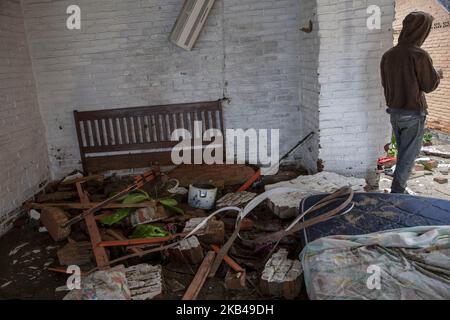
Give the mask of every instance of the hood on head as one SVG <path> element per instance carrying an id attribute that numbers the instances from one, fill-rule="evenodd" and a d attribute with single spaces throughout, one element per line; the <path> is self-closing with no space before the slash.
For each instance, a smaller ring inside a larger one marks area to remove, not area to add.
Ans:
<path id="1" fill-rule="evenodd" d="M 399 43 L 404 44 L 416 45 L 420 47 L 424 43 L 431 31 L 432 24 L 434 19 L 430 14 L 423 12 L 412 12 L 404 19 L 403 24 L 403 28 L 400 35 L 399 39 Z"/>

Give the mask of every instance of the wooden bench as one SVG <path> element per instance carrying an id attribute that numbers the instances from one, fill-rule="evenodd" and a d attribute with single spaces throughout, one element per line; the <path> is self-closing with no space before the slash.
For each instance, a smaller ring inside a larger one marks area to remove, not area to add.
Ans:
<path id="1" fill-rule="evenodd" d="M 184 128 L 193 133 L 194 121 L 201 121 L 203 126 L 203 132 L 209 129 L 218 129 L 224 132 L 221 101 L 170 105 L 125 108 L 105 110 L 88 111 L 84 112 L 74 111 L 75 122 L 80 152 L 83 168 L 86 173 L 93 173 L 114 170 L 148 167 L 155 164 L 164 165 L 171 165 L 171 148 L 178 144 L 178 141 L 171 141 L 171 135 L 174 130 Z"/>

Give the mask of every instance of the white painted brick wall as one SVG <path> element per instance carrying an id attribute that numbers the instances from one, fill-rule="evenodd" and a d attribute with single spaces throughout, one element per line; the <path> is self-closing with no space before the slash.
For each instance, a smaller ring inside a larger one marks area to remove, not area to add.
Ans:
<path id="1" fill-rule="evenodd" d="M 313 131 L 316 134 L 302 146 L 297 154 L 298 158 L 306 168 L 312 172 L 315 172 L 317 168 L 317 162 L 319 155 L 319 137 L 318 133 L 319 123 L 319 101 L 320 87 L 318 73 L 319 64 L 320 42 L 318 30 L 317 7 L 316 0 L 304 0 L 300 2 L 300 12 L 299 23 L 300 27 L 309 27 L 309 21 L 313 21 L 313 30 L 311 33 L 299 32 L 300 39 L 299 44 L 299 74 L 300 72 L 299 85 L 300 107 L 303 117 L 303 137 Z"/>
<path id="2" fill-rule="evenodd" d="M 394 16 L 394 0 L 351 0 L 339 1 L 317 0 L 317 4 L 320 44 L 319 67 L 320 99 L 319 97 L 320 149 L 319 158 L 323 160 L 326 170 L 354 176 L 373 177 L 377 158 L 383 154 L 383 146 L 390 141 L 391 131 L 380 80 L 379 64 L 382 56 L 393 44 L 392 23 Z M 366 27 L 367 9 L 369 5 L 379 5 L 382 11 L 382 30 L 370 30 Z"/>
<path id="3" fill-rule="evenodd" d="M 218 0 L 210 16 L 194 51 L 187 52 L 170 44 L 167 38 L 182 5 L 182 0 L 76 0 L 82 11 L 82 31 L 73 31 L 65 29 L 66 9 L 74 1 L 62 0 L 23 0 L 29 42 L 39 94 L 39 100 L 46 130 L 53 176 L 58 177 L 80 166 L 72 111 L 185 102 L 218 99 L 225 95 L 231 99 L 231 104 L 224 104 L 225 125 L 229 128 L 281 128 L 281 155 L 313 129 L 320 128 L 320 133 L 295 155 L 308 167 L 313 168 L 318 157 L 324 160 L 326 170 L 362 176 L 372 171 L 385 143 L 389 141 L 390 131 L 379 78 L 379 62 L 383 53 L 392 45 L 393 0 L 349 0 L 343 1 L 313 0 Z M 383 11 L 382 30 L 371 31 L 366 28 L 366 8 L 374 3 L 380 5 Z M 299 32 L 299 26 L 306 26 L 310 18 L 314 21 L 314 31 L 309 34 Z"/>
<path id="4" fill-rule="evenodd" d="M 35 83 L 33 77 L 30 59 L 27 46 L 21 5 L 19 0 L 1 0 L 0 5 L 0 235 L 4 234 L 11 226 L 11 222 L 17 212 L 15 209 L 36 192 L 40 183 L 48 177 L 48 160 L 44 129 L 37 102 Z"/>
<path id="5" fill-rule="evenodd" d="M 80 167 L 78 148 L 73 120 L 72 110 L 88 110 L 222 99 L 224 91 L 232 103 L 224 105 L 225 126 L 229 128 L 281 128 L 282 152 L 287 152 L 302 136 L 302 126 L 299 107 L 298 82 L 298 22 L 299 0 L 217 0 L 195 49 L 191 52 L 183 51 L 168 42 L 168 36 L 182 6 L 183 0 L 103 0 L 53 1 L 23 0 L 29 42 L 39 94 L 39 100 L 46 129 L 52 173 L 56 178 Z M 70 31 L 65 28 L 66 8 L 72 4 L 79 4 L 82 12 L 82 31 Z"/>

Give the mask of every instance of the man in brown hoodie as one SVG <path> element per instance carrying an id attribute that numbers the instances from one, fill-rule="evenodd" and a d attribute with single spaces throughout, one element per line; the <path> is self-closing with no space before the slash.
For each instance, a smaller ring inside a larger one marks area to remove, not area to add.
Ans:
<path id="1" fill-rule="evenodd" d="M 381 60 L 381 77 L 389 113 L 394 134 L 397 142 L 398 158 L 392 186 L 392 193 L 405 193 L 406 186 L 413 167 L 422 145 L 427 111 L 427 105 L 425 94 L 436 90 L 443 75 L 435 69 L 430 55 L 424 50 L 420 48 L 430 33 L 433 20 L 432 16 L 423 12 L 412 12 L 403 20 L 403 28 L 399 38 L 398 45 L 386 52 Z"/>

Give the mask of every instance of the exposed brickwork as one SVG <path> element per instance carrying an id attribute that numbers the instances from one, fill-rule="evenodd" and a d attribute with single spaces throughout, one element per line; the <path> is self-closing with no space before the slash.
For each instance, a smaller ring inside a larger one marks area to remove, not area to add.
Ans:
<path id="1" fill-rule="evenodd" d="M 19 211 L 15 209 L 21 205 L 23 201 L 32 196 L 42 181 L 46 179 L 48 172 L 48 160 L 44 129 L 37 102 L 35 83 L 33 77 L 30 59 L 27 46 L 21 5 L 19 0 L 1 0 L 0 5 L 0 165 L 0 235 L 7 231 L 14 217 Z"/>
<path id="2" fill-rule="evenodd" d="M 429 110 L 428 125 L 430 128 L 440 130 L 450 135 L 450 14 L 443 7 L 433 0 L 397 0 L 396 7 L 396 20 L 394 24 L 395 34 L 395 39 L 397 40 L 401 30 L 404 17 L 410 12 L 419 10 L 427 12 L 433 15 L 435 19 L 433 28 L 429 37 L 422 47 L 429 52 L 433 60 L 435 67 L 444 71 L 444 77 L 437 91 L 427 95 Z"/>

